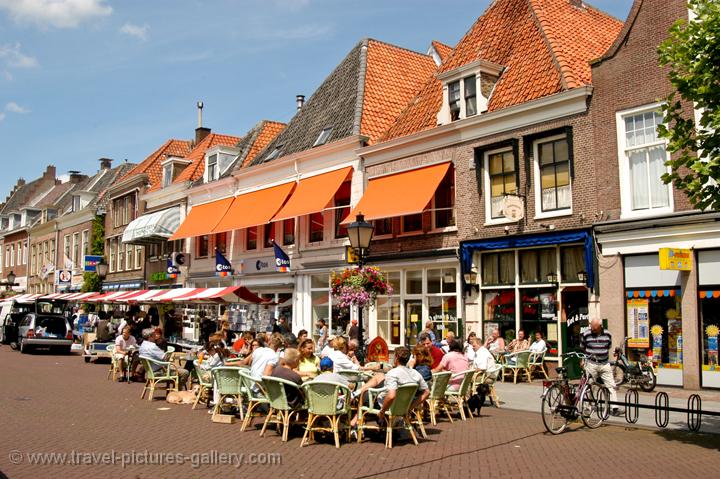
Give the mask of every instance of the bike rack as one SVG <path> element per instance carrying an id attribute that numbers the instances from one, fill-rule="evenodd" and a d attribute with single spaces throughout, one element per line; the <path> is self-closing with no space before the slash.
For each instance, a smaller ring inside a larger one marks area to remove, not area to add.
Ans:
<path id="1" fill-rule="evenodd" d="M 664 428 L 668 426 L 669 422 L 669 412 L 683 413 L 687 415 L 687 427 L 690 432 L 698 432 L 701 428 L 703 416 L 709 416 L 720 417 L 720 412 L 716 411 L 702 411 L 702 398 L 697 394 L 692 394 L 688 399 L 686 408 L 672 407 L 669 404 L 669 398 L 667 392 L 658 392 L 655 397 L 654 404 L 641 404 L 639 400 L 639 395 L 637 389 L 630 389 L 625 393 L 625 402 L 614 402 L 603 399 L 603 403 L 615 406 L 621 406 L 625 408 L 625 419 L 628 424 L 636 424 L 639 418 L 639 410 L 644 409 L 653 410 L 657 427 Z M 609 407 L 608 410 L 604 410 L 602 416 L 603 420 L 607 420 L 609 416 Z"/>

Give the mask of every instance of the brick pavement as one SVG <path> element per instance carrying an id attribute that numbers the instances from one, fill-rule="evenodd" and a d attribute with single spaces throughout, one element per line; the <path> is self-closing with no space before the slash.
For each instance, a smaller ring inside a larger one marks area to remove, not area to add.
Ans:
<path id="1" fill-rule="evenodd" d="M 577 426 L 561 436 L 545 435 L 540 417 L 535 413 L 489 408 L 483 409 L 483 418 L 452 424 L 445 422 L 428 429 L 429 438 L 416 447 L 402 439 L 392 451 L 384 450 L 382 439 L 359 444 L 343 444 L 339 451 L 327 443 L 300 448 L 297 432 L 283 445 L 273 431 L 263 439 L 255 432 L 240 433 L 239 424 L 229 425 L 214 424 L 204 409 L 192 411 L 189 406 L 170 405 L 160 400 L 151 402 L 139 400 L 141 385 L 114 383 L 105 380 L 106 364 L 86 364 L 77 356 L 56 356 L 47 354 L 21 355 L 4 346 L 0 350 L 0 363 L 4 366 L 0 375 L 0 472 L 9 478 L 66 477 L 76 478 L 117 477 L 183 477 L 216 476 L 245 477 L 270 474 L 286 477 L 431 477 L 466 476 L 477 473 L 484 477 L 554 477 L 572 475 L 583 477 L 670 475 L 674 477 L 695 477 L 712 474 L 720 457 L 717 436 L 610 426 L 591 431 Z M 12 451 L 31 452 L 69 452 L 73 450 L 92 453 L 167 452 L 187 454 L 216 452 L 229 453 L 280 453 L 281 465 L 246 465 L 237 470 L 230 466 L 205 466 L 195 470 L 191 464 L 131 466 L 123 468 L 119 465 L 29 465 L 25 455 L 20 465 L 11 463 L 9 455 Z M 588 451 L 598 451 L 595 457 L 588 457 Z"/>

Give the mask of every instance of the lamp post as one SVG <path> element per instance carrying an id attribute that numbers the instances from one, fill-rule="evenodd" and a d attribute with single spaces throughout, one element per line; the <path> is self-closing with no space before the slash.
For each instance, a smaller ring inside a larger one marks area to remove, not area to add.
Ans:
<path id="1" fill-rule="evenodd" d="M 4 285 L 6 287 L 6 291 L 10 291 L 13 286 L 18 286 L 18 284 L 14 282 L 16 278 L 16 274 L 11 270 L 8 274 L 7 277 L 7 281 L 5 282 L 0 283 L 0 285 Z"/>
<path id="2" fill-rule="evenodd" d="M 358 268 L 362 269 L 364 265 L 364 261 L 373 235 L 374 227 L 371 223 L 366 222 L 363 215 L 359 212 L 356 216 L 356 220 L 347 227 L 351 247 L 356 251 L 358 259 Z M 358 350 L 361 356 L 357 359 L 364 364 L 365 356 L 364 326 L 363 324 L 363 308 L 358 308 L 358 329 L 359 345 Z"/>
<path id="3" fill-rule="evenodd" d="M 101 281 L 106 277 L 108 270 L 108 264 L 106 264 L 103 258 L 96 266 L 96 272 Z"/>

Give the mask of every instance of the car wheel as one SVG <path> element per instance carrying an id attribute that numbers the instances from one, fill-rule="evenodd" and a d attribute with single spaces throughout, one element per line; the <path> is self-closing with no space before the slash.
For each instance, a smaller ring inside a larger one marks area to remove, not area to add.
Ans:
<path id="1" fill-rule="evenodd" d="M 85 357 L 84 360 L 85 363 L 89 363 L 91 359 L 90 357 Z"/>
<path id="2" fill-rule="evenodd" d="M 19 346 L 17 342 L 11 342 L 10 345 L 11 349 L 14 350 L 18 350 L 19 348 Z"/>

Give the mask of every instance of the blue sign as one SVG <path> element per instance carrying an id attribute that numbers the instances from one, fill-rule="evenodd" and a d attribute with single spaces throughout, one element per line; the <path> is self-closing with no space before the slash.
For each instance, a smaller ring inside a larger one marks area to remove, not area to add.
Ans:
<path id="1" fill-rule="evenodd" d="M 84 272 L 97 272 L 97 266 L 102 260 L 104 256 L 86 255 L 84 257 Z"/>

